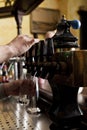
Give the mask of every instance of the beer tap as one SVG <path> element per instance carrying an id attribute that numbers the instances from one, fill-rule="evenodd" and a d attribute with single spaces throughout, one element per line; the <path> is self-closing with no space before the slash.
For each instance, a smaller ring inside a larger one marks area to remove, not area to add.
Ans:
<path id="1" fill-rule="evenodd" d="M 79 128 L 79 123 L 82 128 L 83 126 L 83 125 L 81 121 L 82 119 L 83 113 L 81 109 L 78 104 L 77 97 L 79 86 L 86 85 L 86 80 L 84 80 L 84 74 L 87 78 L 86 73 L 87 72 L 83 70 L 84 66 L 87 65 L 87 62 L 83 60 L 85 59 L 82 57 L 86 56 L 87 52 L 87 51 L 82 52 L 82 51 L 75 50 L 75 51 L 70 50 L 72 47 L 77 48 L 80 46 L 77 43 L 78 40 L 70 31 L 71 26 L 74 29 L 79 29 L 81 25 L 80 21 L 78 20 L 67 21 L 63 16 L 62 19 L 58 25 L 57 26 L 57 31 L 55 35 L 52 38 L 51 43 L 53 40 L 53 46 L 47 41 L 48 42 L 46 48 L 47 46 L 46 57 L 46 62 L 43 62 L 43 67 L 42 72 L 40 75 L 40 77 L 47 78 L 50 84 L 52 91 L 53 98 L 52 99 L 52 103 L 49 112 L 50 119 L 54 122 L 50 125 L 50 129 L 53 130 L 59 130 L 57 129 L 63 130 L 61 129 L 65 130 L 73 128 Z M 60 49 L 60 51 L 55 51 L 58 49 Z M 80 59 L 81 56 L 82 62 Z"/>
<path id="2" fill-rule="evenodd" d="M 48 63 L 49 62 L 51 62 L 52 58 L 52 57 L 54 54 L 54 46 L 53 39 L 52 38 L 48 38 L 47 40 L 46 38 L 47 46 L 47 55 L 46 55 Z"/>
<path id="3" fill-rule="evenodd" d="M 27 62 L 26 63 L 28 75 L 29 74 L 33 76 L 34 67 L 33 63 L 34 65 L 34 59 L 33 52 L 34 46 L 32 46 L 29 51 L 28 51 L 26 56 Z"/>
<path id="4" fill-rule="evenodd" d="M 53 99 L 51 108 L 49 112 L 50 117 L 53 122 L 51 126 L 50 127 L 51 130 L 64 129 L 70 129 L 71 127 L 74 128 L 76 127 L 79 128 L 79 122 L 81 125 L 81 118 L 83 114 L 78 104 L 77 99 L 77 95 L 79 87 L 75 83 L 73 80 L 74 80 L 72 76 L 74 72 L 73 61 L 75 50 L 74 52 L 70 51 L 68 51 L 68 49 L 73 48 L 71 47 L 77 48 L 80 46 L 77 44 L 77 40 L 78 40 L 70 31 L 70 27 L 72 27 L 74 29 L 79 29 L 81 25 L 80 21 L 79 20 L 75 20 L 69 21 L 64 18 L 64 16 L 63 16 L 60 23 L 57 26 L 57 31 L 55 35 L 54 35 L 52 39 L 53 39 L 54 46 L 55 50 L 58 49 L 60 49 L 60 51 L 53 56 L 54 58 L 54 62 L 55 60 L 58 65 L 59 63 L 59 67 L 57 71 L 54 75 L 53 78 L 49 79 L 48 79 L 52 89 Z M 77 122 L 77 124 L 75 127 L 75 122 Z M 67 49 L 67 51 L 65 51 L 65 49 L 66 47 Z M 61 32 L 59 35 L 59 31 Z M 72 82 L 71 80 L 72 78 Z M 70 83 L 71 82 L 73 83 Z"/>
<path id="5" fill-rule="evenodd" d="M 36 54 L 35 57 L 37 61 L 36 61 L 36 64 L 35 65 L 36 65 L 36 77 L 39 77 L 42 70 L 42 62 L 43 62 L 43 46 L 44 46 L 44 40 L 39 41 L 38 48 L 36 52 Z M 36 58 L 37 57 L 37 58 Z"/>
<path id="6" fill-rule="evenodd" d="M 54 50 L 53 39 L 49 38 L 44 41 L 41 41 L 42 43 L 40 51 L 41 52 L 40 55 L 40 62 L 44 63 L 42 65 L 41 74 L 40 72 L 40 77 L 44 78 L 48 78 L 50 70 L 51 65 L 50 64 L 52 60 L 52 57 L 54 53 Z M 44 44 L 43 45 L 43 43 L 44 43 Z"/>
<path id="7" fill-rule="evenodd" d="M 62 18 L 60 22 L 57 26 L 57 31 L 55 35 L 53 37 L 53 41 L 56 49 L 57 48 L 72 48 L 73 47 L 78 48 L 79 46 L 77 43 L 78 39 L 71 33 L 70 28 L 71 27 L 74 29 L 79 29 L 81 25 L 80 21 L 78 20 L 71 20 L 73 21 L 66 20 L 66 19 L 63 15 Z"/>
<path id="8" fill-rule="evenodd" d="M 83 113 L 78 103 L 77 98 L 79 87 L 82 86 L 84 87 L 87 86 L 87 59 L 87 52 L 86 50 L 82 50 L 76 49 L 74 51 L 71 49 L 72 47 L 77 48 L 79 48 L 79 45 L 77 43 L 78 39 L 71 33 L 70 29 L 71 27 L 74 29 L 79 29 L 81 25 L 80 21 L 79 20 L 75 20 L 69 21 L 71 20 L 66 20 L 64 16 L 63 16 L 60 22 L 57 26 L 57 31 L 55 35 L 51 38 L 46 39 L 41 41 L 36 45 L 34 54 L 34 61 L 35 62 L 29 61 L 33 63 L 29 64 L 34 67 L 30 71 L 35 67 L 33 75 L 35 72 L 37 76 L 48 80 L 52 91 L 52 96 L 49 111 L 48 113 L 51 120 L 52 120 L 52 124 L 50 126 L 50 130 L 59 130 L 57 129 L 64 130 L 70 130 L 75 128 L 79 129 L 79 127 L 83 128 L 84 126 L 82 122 Z M 47 95 L 44 101 L 44 98 L 45 94 L 39 96 L 43 96 L 40 99 L 47 104 L 46 99 L 49 100 Z M 42 101 L 41 104 L 42 106 Z"/>

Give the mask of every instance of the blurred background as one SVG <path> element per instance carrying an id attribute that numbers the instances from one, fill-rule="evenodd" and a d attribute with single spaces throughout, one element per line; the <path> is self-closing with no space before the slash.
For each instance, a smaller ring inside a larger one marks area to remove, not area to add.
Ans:
<path id="1" fill-rule="evenodd" d="M 42 39 L 43 39 L 47 30 L 45 31 L 43 31 L 43 27 L 45 22 L 45 28 L 47 28 L 47 24 L 49 26 L 53 24 L 48 24 L 49 23 L 54 23 L 54 24 L 58 22 L 62 15 L 65 15 L 66 19 L 70 20 L 77 19 L 81 19 L 82 17 L 81 11 L 82 12 L 86 12 L 87 8 L 87 0 L 81 0 L 77 1 L 71 0 L 44 0 L 39 6 L 29 13 L 23 17 L 22 24 L 22 34 L 28 34 L 30 36 L 37 32 L 39 38 Z M 17 28 L 15 20 L 13 16 L 7 15 L 11 10 L 11 6 L 12 6 L 15 0 L 0 0 L 0 45 L 5 44 L 6 44 L 11 40 L 17 35 Z M 38 19 L 41 19 L 41 22 L 43 22 L 43 24 L 41 24 L 42 30 L 42 32 L 38 32 L 38 30 L 39 28 L 35 30 L 34 31 L 32 26 L 34 26 L 33 21 L 37 22 L 35 24 L 37 24 L 39 22 Z M 72 31 L 76 37 L 78 37 L 78 42 L 80 45 L 81 33 L 80 35 L 80 30 L 72 30 Z M 50 19 L 47 17 L 45 17 L 45 21 L 43 21 L 45 12 L 48 17 L 51 13 L 53 17 L 53 19 L 50 15 Z M 38 13 L 37 8 L 42 9 L 43 14 L 42 16 L 39 10 L 40 15 L 38 15 Z M 48 27 L 49 30 L 52 30 L 53 28 Z M 35 14 L 36 11 L 36 16 Z M 54 15 L 55 13 L 55 17 Z M 10 9 L 7 9 L 8 8 Z M 34 17 L 35 16 L 37 17 Z"/>

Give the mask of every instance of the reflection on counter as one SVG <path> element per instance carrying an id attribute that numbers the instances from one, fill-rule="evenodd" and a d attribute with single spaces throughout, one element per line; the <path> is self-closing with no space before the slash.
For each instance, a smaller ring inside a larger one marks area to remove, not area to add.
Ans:
<path id="1" fill-rule="evenodd" d="M 50 119 L 49 119 L 48 115 L 47 115 L 43 113 L 41 113 L 37 115 L 29 115 L 29 113 L 27 113 L 26 108 L 22 105 L 18 103 L 17 102 L 16 97 L 9 97 L 8 99 L 4 99 L 1 101 L 0 102 L 0 130 L 42 130 L 47 129 L 45 130 L 50 130 L 49 127 L 49 126 L 51 123 Z"/>

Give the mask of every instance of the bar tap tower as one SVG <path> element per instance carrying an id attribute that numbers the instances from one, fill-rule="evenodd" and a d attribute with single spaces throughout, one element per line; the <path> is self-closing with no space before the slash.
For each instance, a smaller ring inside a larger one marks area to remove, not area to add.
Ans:
<path id="1" fill-rule="evenodd" d="M 78 39 L 71 33 L 70 29 L 71 27 L 74 29 L 79 29 L 81 25 L 80 21 L 78 20 L 71 20 L 73 21 L 66 20 L 64 16 L 63 16 L 60 22 L 57 26 L 57 31 L 55 35 L 51 38 L 49 38 L 39 42 L 36 46 L 37 46 L 37 50 L 36 47 L 32 47 L 34 48 L 33 52 L 35 52 L 30 55 L 29 59 L 33 59 L 30 57 L 34 57 L 34 62 L 30 63 L 30 60 L 29 61 L 27 56 L 27 68 L 30 68 L 31 64 L 33 66 L 32 69 L 28 69 L 28 73 L 29 72 L 34 75 L 35 73 L 37 77 L 45 78 L 43 79 L 48 79 L 52 91 L 51 95 L 46 93 L 47 92 L 40 89 L 40 96 L 39 98 L 41 102 L 42 108 L 43 110 L 44 108 L 42 101 L 43 102 L 47 104 L 48 103 L 50 107 L 48 111 L 50 118 L 53 122 L 50 127 L 51 130 L 56 130 L 60 129 L 64 130 L 70 130 L 75 128 L 79 129 L 80 128 L 84 129 L 85 127 L 86 126 L 82 124 L 82 121 L 83 113 L 78 103 L 77 99 L 79 87 L 83 86 L 83 88 L 87 86 L 87 60 L 87 50 L 80 50 L 79 46 L 77 43 Z M 71 49 L 74 48 L 74 50 Z"/>

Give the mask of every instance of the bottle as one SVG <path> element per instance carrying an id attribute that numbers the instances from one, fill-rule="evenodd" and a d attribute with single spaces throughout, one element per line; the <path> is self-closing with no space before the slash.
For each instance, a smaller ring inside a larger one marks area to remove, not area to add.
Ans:
<path id="1" fill-rule="evenodd" d="M 7 65 L 6 64 L 3 66 L 2 75 L 2 82 L 4 83 L 9 81 L 9 78 L 7 69 Z"/>

